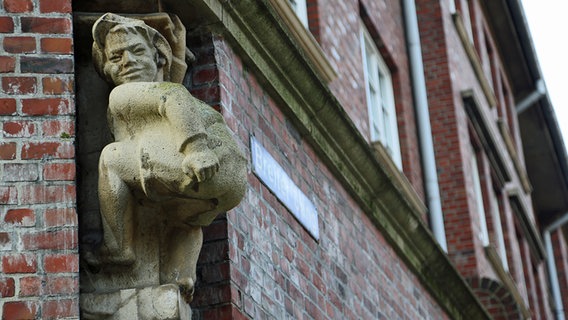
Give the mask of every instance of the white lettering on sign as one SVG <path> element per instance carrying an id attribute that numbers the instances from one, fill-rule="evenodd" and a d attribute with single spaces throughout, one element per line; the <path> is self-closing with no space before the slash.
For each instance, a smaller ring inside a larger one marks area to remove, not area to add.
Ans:
<path id="1" fill-rule="evenodd" d="M 254 172 L 260 179 L 276 196 L 317 241 L 319 238 L 319 230 L 317 210 L 314 205 L 287 174 L 281 166 L 257 140 L 251 136 L 252 167 Z"/>

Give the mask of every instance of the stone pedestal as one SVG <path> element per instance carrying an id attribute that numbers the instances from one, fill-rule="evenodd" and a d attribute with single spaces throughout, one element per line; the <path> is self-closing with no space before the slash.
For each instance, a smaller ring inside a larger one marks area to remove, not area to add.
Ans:
<path id="1" fill-rule="evenodd" d="M 171 284 L 135 289 L 125 289 L 109 293 L 85 294 L 81 295 L 82 319 L 97 320 L 101 319 L 110 320 L 130 319 L 149 320 L 186 320 L 191 319 L 191 310 L 189 306 L 183 299 L 179 293 L 178 286 Z"/>

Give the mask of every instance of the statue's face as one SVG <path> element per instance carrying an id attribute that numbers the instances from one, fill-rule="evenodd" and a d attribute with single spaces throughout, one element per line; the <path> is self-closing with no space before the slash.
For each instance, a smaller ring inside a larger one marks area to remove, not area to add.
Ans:
<path id="1" fill-rule="evenodd" d="M 118 85 L 129 82 L 146 82 L 157 81 L 158 71 L 157 62 L 157 50 L 147 42 L 145 38 L 139 34 L 122 30 L 115 32 L 109 32 L 106 38 L 106 42 L 105 51 L 107 60 L 104 66 L 104 73 L 112 79 L 115 85 Z"/>

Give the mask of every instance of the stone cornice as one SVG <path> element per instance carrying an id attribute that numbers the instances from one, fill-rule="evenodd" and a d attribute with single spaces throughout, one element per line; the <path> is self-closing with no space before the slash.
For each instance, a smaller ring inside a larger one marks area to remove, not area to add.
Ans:
<path id="1" fill-rule="evenodd" d="M 317 42 L 310 32 L 306 29 L 292 9 L 287 1 L 277 0 L 269 0 L 269 2 L 278 14 L 283 20 L 285 25 L 289 28 L 290 32 L 295 36 L 304 53 L 308 56 L 308 61 L 312 62 L 315 68 L 326 82 L 330 82 L 336 78 L 337 74 L 331 65 Z"/>
<path id="2" fill-rule="evenodd" d="M 267 90 L 298 129 L 313 146 L 321 158 L 354 198 L 411 269 L 451 318 L 456 319 L 491 319 L 486 311 L 440 247 L 421 218 L 424 208 L 408 197 L 400 184 L 408 183 L 399 179 L 388 169 L 389 165 L 378 158 L 375 152 L 362 136 L 350 120 L 344 109 L 308 60 L 298 50 L 300 46 L 294 36 L 283 26 L 283 22 L 268 0 L 200 0 L 213 19 L 211 27 L 225 36 L 255 74 L 263 86 Z M 165 7 L 183 8 L 185 1 L 163 0 Z"/>

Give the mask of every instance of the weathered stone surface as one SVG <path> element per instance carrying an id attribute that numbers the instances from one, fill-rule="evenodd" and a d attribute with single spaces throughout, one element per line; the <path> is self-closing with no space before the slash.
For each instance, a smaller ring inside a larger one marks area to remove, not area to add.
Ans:
<path id="1" fill-rule="evenodd" d="M 148 16 L 148 23 L 163 31 L 164 35 L 140 20 L 105 13 L 93 26 L 93 57 L 95 68 L 103 78 L 116 87 L 110 93 L 107 114 L 114 141 L 101 150 L 99 164 L 98 191 L 103 232 L 101 245 L 97 246 L 96 231 L 93 235 L 93 246 L 86 247 L 81 254 L 87 263 L 83 270 L 81 303 L 84 317 L 94 314 L 93 319 L 109 315 L 113 319 L 132 319 L 131 315 L 137 313 L 139 319 L 180 319 L 193 295 L 193 288 L 196 276 L 195 269 L 203 238 L 201 227 L 210 224 L 217 215 L 236 206 L 243 197 L 246 187 L 246 162 L 222 116 L 208 105 L 192 96 L 181 84 L 186 68 L 185 31 L 177 18 L 165 14 Z M 166 306 L 178 301 L 181 295 L 185 307 L 174 315 L 151 305 L 159 302 Z M 175 298 L 169 293 L 171 289 L 148 293 L 144 290 L 160 285 L 172 285 L 176 294 Z"/>
<path id="2" fill-rule="evenodd" d="M 153 320 L 164 320 L 187 319 L 191 319 L 191 310 L 188 304 L 182 298 L 176 285 L 169 284 L 167 285 L 157 286 L 138 289 L 126 289 L 110 293 L 90 294 L 83 294 L 81 297 L 82 315 L 84 319 L 90 319 L 94 320 L 103 319 L 111 320 L 128 319 Z"/>

